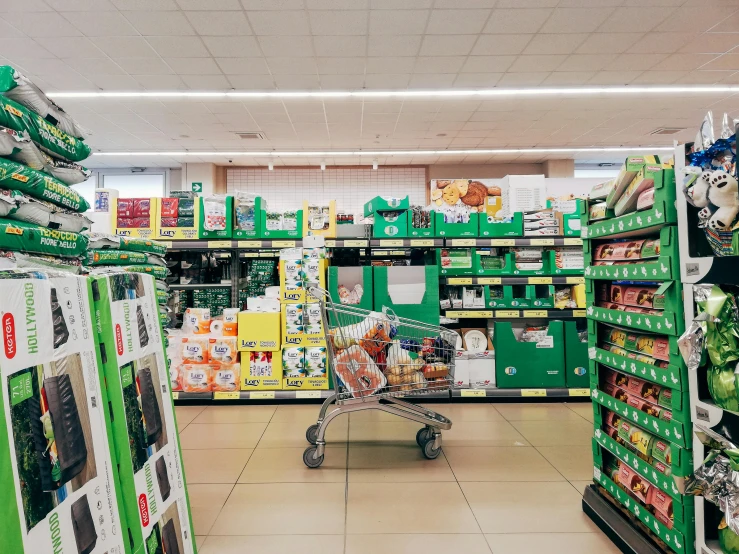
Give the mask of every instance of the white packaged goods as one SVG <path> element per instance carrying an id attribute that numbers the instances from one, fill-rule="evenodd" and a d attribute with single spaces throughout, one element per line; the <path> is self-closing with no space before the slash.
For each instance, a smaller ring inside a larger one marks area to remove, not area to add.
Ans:
<path id="1" fill-rule="evenodd" d="M 322 318 L 321 311 L 319 303 L 309 303 L 304 306 L 303 322 L 305 334 L 316 335 L 323 333 Z"/>
<path id="2" fill-rule="evenodd" d="M 324 377 L 326 373 L 326 362 L 327 356 L 326 351 L 326 347 L 307 347 L 305 350 L 305 368 L 308 377 Z"/>
<path id="3" fill-rule="evenodd" d="M 285 347 L 282 352 L 284 377 L 302 377 L 306 375 L 304 356 L 305 348 L 301 347 Z"/>
<path id="4" fill-rule="evenodd" d="M 195 553 L 194 539 L 191 527 L 186 485 L 172 400 L 156 297 L 154 277 L 137 273 L 122 272 L 93 278 L 92 285 L 97 327 L 113 417 L 113 436 L 116 449 L 123 500 L 134 543 L 144 545 L 139 552 L 151 554 L 172 551 L 187 554 Z"/>
<path id="5" fill-rule="evenodd" d="M 128 533 L 118 515 L 123 513 L 122 494 L 114 472 L 115 450 L 109 441 L 108 398 L 104 385 L 103 369 L 98 356 L 88 279 L 57 272 L 19 272 L 0 273 L 3 291 L 0 306 L 4 336 L 0 360 L 0 393 L 2 413 L 0 420 L 0 488 L 3 500 L 3 516 L 0 520 L 0 552 L 11 554 L 34 554 L 60 552 L 82 552 L 90 554 L 123 554 Z"/>

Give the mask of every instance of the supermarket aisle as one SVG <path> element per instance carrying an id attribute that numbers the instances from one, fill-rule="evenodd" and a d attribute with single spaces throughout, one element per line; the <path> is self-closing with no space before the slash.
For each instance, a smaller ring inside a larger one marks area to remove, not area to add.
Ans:
<path id="1" fill-rule="evenodd" d="M 315 420 L 319 406 L 241 406 L 177 407 L 195 531 L 201 554 L 234 554 L 248 551 L 277 554 L 299 550 L 306 554 L 367 554 L 385 551 L 416 553 L 514 554 L 547 550 L 551 554 L 617 553 L 615 548 L 580 510 L 581 492 L 592 476 L 592 407 L 588 404 L 470 404 L 436 407 L 455 422 L 451 431 L 444 432 L 444 454 L 435 461 L 424 460 L 415 444 L 416 423 L 378 412 L 357 413 L 333 422 L 325 461 L 320 470 L 307 470 L 302 461 L 305 428 Z"/>

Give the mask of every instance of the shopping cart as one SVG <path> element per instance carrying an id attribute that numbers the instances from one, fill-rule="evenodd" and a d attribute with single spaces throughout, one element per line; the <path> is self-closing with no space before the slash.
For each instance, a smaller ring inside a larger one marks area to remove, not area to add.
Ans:
<path id="1" fill-rule="evenodd" d="M 454 382 L 455 349 L 457 334 L 442 327 L 398 317 L 390 310 L 375 312 L 333 302 L 327 291 L 312 287 L 308 293 L 319 301 L 327 348 L 327 362 L 333 374 L 335 391 L 322 405 L 317 422 L 306 430 L 306 437 L 311 446 L 304 451 L 303 461 L 310 468 L 318 468 L 324 460 L 326 428 L 340 414 L 362 410 L 379 409 L 424 424 L 417 433 L 416 440 L 426 458 L 433 459 L 439 456 L 442 442 L 441 431 L 451 429 L 452 421 L 427 408 L 404 401 L 399 398 L 448 391 Z"/>

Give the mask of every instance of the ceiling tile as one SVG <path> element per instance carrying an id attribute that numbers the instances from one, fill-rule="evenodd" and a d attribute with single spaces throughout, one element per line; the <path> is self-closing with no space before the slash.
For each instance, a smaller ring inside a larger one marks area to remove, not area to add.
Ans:
<path id="1" fill-rule="evenodd" d="M 581 85 L 587 83 L 592 78 L 593 74 L 590 72 L 578 72 L 556 71 L 551 73 L 543 83 L 544 85 L 561 86 Z"/>
<path id="2" fill-rule="evenodd" d="M 419 10 L 370 10 L 370 35 L 419 35 L 423 33 L 426 26 L 426 21 L 429 15 L 429 11 Z"/>
<path id="3" fill-rule="evenodd" d="M 418 57 L 414 69 L 414 73 L 458 73 L 465 61 L 465 57 L 461 56 L 454 57 L 452 56 L 447 56 L 443 57 Z"/>
<path id="4" fill-rule="evenodd" d="M 179 10 L 179 7 L 174 0 L 110 0 L 118 10 Z"/>
<path id="5" fill-rule="evenodd" d="M 711 32 L 737 32 L 737 29 L 739 29 L 739 13 L 734 13 L 734 14 L 724 19 L 719 23 L 709 28 Z"/>
<path id="6" fill-rule="evenodd" d="M 520 54 L 531 40 L 534 35 L 525 34 L 519 35 L 482 35 L 478 37 L 478 40 L 472 51 L 472 55 L 503 55 Z"/>
<path id="7" fill-rule="evenodd" d="M 477 35 L 426 35 L 423 40 L 421 47 L 420 55 L 427 56 L 443 56 L 468 55 L 477 39 Z"/>
<path id="8" fill-rule="evenodd" d="M 230 36 L 228 37 L 202 37 L 206 47 L 214 57 L 250 57 L 262 55 L 256 40 L 253 36 Z"/>
<path id="9" fill-rule="evenodd" d="M 683 53 L 672 55 L 660 62 L 654 69 L 662 70 L 677 71 L 684 70 L 691 71 L 696 70 L 717 57 L 713 54 L 696 54 Z"/>
<path id="10" fill-rule="evenodd" d="M 276 11 L 300 10 L 304 9 L 304 0 L 241 0 L 242 5 L 245 10 L 278 10 Z"/>
<path id="11" fill-rule="evenodd" d="M 96 47 L 106 55 L 112 57 L 124 55 L 130 57 L 158 57 L 158 53 L 154 50 L 144 37 L 135 37 L 95 37 L 90 40 L 94 43 Z M 79 50 L 74 54 L 68 57 L 77 57 L 81 55 L 87 57 L 88 50 Z"/>
<path id="12" fill-rule="evenodd" d="M 313 37 L 313 43 L 315 50 L 317 56 L 329 57 L 338 53 L 340 53 L 345 56 L 364 56 L 367 49 L 367 36 L 328 36 L 326 37 Z"/>
<path id="13" fill-rule="evenodd" d="M 627 85 L 640 75 L 643 72 L 639 70 L 633 70 L 631 71 L 601 71 L 594 75 L 588 84 L 599 85 Z"/>
<path id="14" fill-rule="evenodd" d="M 306 13 L 302 11 L 249 11 L 247 14 L 255 34 L 260 35 L 282 36 L 301 35 L 310 35 L 310 28 Z"/>
<path id="15" fill-rule="evenodd" d="M 614 8 L 556 8 L 541 28 L 539 32 L 546 33 L 587 33 L 595 31 L 613 12 Z"/>
<path id="16" fill-rule="evenodd" d="M 354 36 L 367 34 L 368 26 L 368 13 L 364 11 L 348 10 L 332 10 L 330 11 L 310 11 L 309 14 L 311 31 L 313 35 L 333 36 L 344 35 Z"/>
<path id="17" fill-rule="evenodd" d="M 496 5 L 498 8 L 552 8 L 557 6 L 560 0 L 499 0 Z"/>
<path id="18" fill-rule="evenodd" d="M 77 11 L 73 12 L 64 12 L 62 15 L 79 30 L 89 37 L 99 36 L 104 37 L 126 36 L 137 35 L 137 31 L 120 12 L 114 12 Z"/>
<path id="19" fill-rule="evenodd" d="M 568 57 L 558 68 L 559 71 L 596 71 L 608 68 L 618 56 L 614 54 L 601 54 L 595 55 L 575 54 Z"/>
<path id="20" fill-rule="evenodd" d="M 306 0 L 306 8 L 310 10 L 364 10 L 369 9 L 369 0 Z"/>
<path id="21" fill-rule="evenodd" d="M 400 74 L 367 74 L 365 77 L 365 86 L 370 89 L 386 89 L 393 90 L 404 89 L 408 86 L 410 79 L 410 74 L 406 73 Z"/>
<path id="22" fill-rule="evenodd" d="M 320 78 L 321 88 L 325 90 L 353 90 L 362 89 L 364 85 L 364 74 L 354 75 L 344 75 L 320 74 Z"/>
<path id="23" fill-rule="evenodd" d="M 0 51 L 5 58 L 11 60 L 21 58 L 52 58 L 56 57 L 52 52 L 44 48 L 37 42 L 29 38 L 6 38 L 0 38 Z"/>
<path id="24" fill-rule="evenodd" d="M 196 75 L 200 74 L 205 75 L 218 74 L 222 73 L 220 68 L 212 58 L 166 58 L 165 61 L 176 73 L 181 75 L 192 74 Z"/>
<path id="25" fill-rule="evenodd" d="M 116 58 L 115 61 L 122 69 L 131 75 L 147 75 L 172 74 L 175 72 L 161 58 Z"/>
<path id="26" fill-rule="evenodd" d="M 19 2 L 12 0 L 3 0 L 0 3 L 0 13 L 25 12 L 41 12 L 52 11 L 52 9 L 45 3 L 41 0 L 26 0 Z"/>
<path id="27" fill-rule="evenodd" d="M 736 73 L 732 71 L 704 71 L 700 70 L 698 71 L 691 71 L 686 75 L 675 82 L 678 84 L 717 84 L 722 82 L 726 78 Z"/>
<path id="28" fill-rule="evenodd" d="M 216 75 L 183 75 L 181 77 L 184 83 L 194 90 L 225 90 L 230 88 L 230 85 L 224 76 Z"/>
<path id="29" fill-rule="evenodd" d="M 55 12 L 19 12 L 6 14 L 3 18 L 5 22 L 13 26 L 32 38 L 45 37 L 71 37 L 80 36 L 83 34 L 63 17 L 59 14 Z"/>
<path id="30" fill-rule="evenodd" d="M 640 32 L 647 32 L 652 30 L 666 19 L 674 10 L 673 8 L 653 7 L 639 6 L 641 7 L 617 7 L 603 24 L 600 30 L 608 32 L 623 32 L 627 33 Z"/>
<path id="31" fill-rule="evenodd" d="M 208 11 L 211 10 L 240 10 L 243 8 L 238 0 L 175 0 L 182 10 Z"/>
<path id="32" fill-rule="evenodd" d="M 385 73 L 412 73 L 415 64 L 416 58 L 412 57 L 371 57 L 366 59 L 366 72 L 378 74 Z"/>
<path id="33" fill-rule="evenodd" d="M 673 84 L 679 79 L 685 77 L 690 71 L 669 71 L 651 70 L 644 72 L 632 82 L 635 84 Z"/>
<path id="34" fill-rule="evenodd" d="M 477 73 L 494 72 L 492 73 L 504 72 L 509 68 L 516 58 L 516 56 L 469 56 L 461 70 L 464 73 Z"/>
<path id="35" fill-rule="evenodd" d="M 434 3 L 434 0 L 403 0 L 403 7 L 407 9 L 420 9 L 431 8 Z M 397 0 L 370 0 L 370 8 L 373 10 L 379 10 L 384 9 L 389 10 L 397 8 L 398 5 Z"/>
<path id="36" fill-rule="evenodd" d="M 440 74 L 416 74 L 412 75 L 409 85 L 409 88 L 419 89 L 448 87 L 452 85 L 456 77 L 456 74 Z"/>
<path id="37" fill-rule="evenodd" d="M 497 0 L 436 0 L 434 7 L 438 9 L 486 9 L 495 7 Z"/>
<path id="38" fill-rule="evenodd" d="M 145 36 L 176 36 L 191 35 L 195 34 L 187 19 L 182 12 L 158 11 L 127 11 L 122 13 L 126 18 L 136 29 L 141 34 Z"/>
<path id="39" fill-rule="evenodd" d="M 167 58 L 184 57 L 210 57 L 210 54 L 205 47 L 199 37 L 191 36 L 181 37 L 151 36 L 146 39 L 161 57 Z"/>
<path id="40" fill-rule="evenodd" d="M 567 55 L 541 55 L 533 56 L 523 55 L 518 57 L 507 71 L 510 73 L 529 73 L 554 71 L 558 67 L 567 59 Z"/>
<path id="41" fill-rule="evenodd" d="M 422 37 L 420 36 L 369 36 L 368 53 L 369 56 L 414 56 L 418 53 Z"/>
<path id="42" fill-rule="evenodd" d="M 543 34 L 541 33 L 534 36 L 531 41 L 524 50 L 524 54 L 572 54 L 577 48 L 586 38 L 588 34 Z"/>
<path id="43" fill-rule="evenodd" d="M 89 77 L 89 80 L 103 90 L 113 91 L 138 90 L 142 88 L 142 85 L 134 78 L 128 75 L 95 74 Z"/>
<path id="44" fill-rule="evenodd" d="M 615 71 L 644 70 L 651 69 L 667 57 L 665 54 L 621 54 L 610 64 L 609 69 Z"/>
<path id="45" fill-rule="evenodd" d="M 682 52 L 691 53 L 722 54 L 735 48 L 739 47 L 739 32 L 733 33 L 719 33 L 709 32 L 697 36 L 694 40 L 687 42 L 681 50 Z"/>
<path id="46" fill-rule="evenodd" d="M 365 70 L 364 63 L 364 58 L 338 57 L 320 57 L 316 61 L 318 72 L 322 74 L 348 75 L 359 74 L 364 74 Z"/>
<path id="47" fill-rule="evenodd" d="M 265 56 L 270 57 L 309 57 L 313 56 L 313 48 L 310 36 L 293 36 L 287 39 L 281 36 L 260 36 L 258 39 L 259 44 Z"/>
<path id="48" fill-rule="evenodd" d="M 226 75 L 227 78 L 233 88 L 241 90 L 252 90 L 256 91 L 267 90 L 274 90 L 275 86 L 273 77 L 269 75 Z"/>
<path id="49" fill-rule="evenodd" d="M 696 35 L 690 35 L 686 33 L 670 33 L 652 32 L 647 34 L 640 40 L 627 50 L 630 53 L 645 54 L 659 54 L 661 53 L 670 54 L 679 50 L 685 43 L 690 41 Z"/>
<path id="50" fill-rule="evenodd" d="M 502 76 L 500 81 L 498 82 L 498 86 L 535 86 L 540 84 L 549 76 L 549 72 L 532 72 L 528 73 L 506 73 Z"/>
<path id="51" fill-rule="evenodd" d="M 243 12 L 225 11 L 194 11 L 186 13 L 188 19 L 198 34 L 202 35 L 217 36 L 241 36 L 253 34 L 250 27 Z"/>
<path id="52" fill-rule="evenodd" d="M 513 33 L 517 34 L 536 33 L 547 19 L 553 10 L 549 9 L 499 9 L 494 10 L 485 27 L 483 32 L 487 34 L 508 34 Z"/>
<path id="53" fill-rule="evenodd" d="M 266 61 L 270 71 L 274 75 L 308 75 L 317 73 L 317 68 L 314 59 L 289 57 L 278 57 L 274 58 L 267 58 Z"/>
<path id="54" fill-rule="evenodd" d="M 54 38 L 37 38 L 36 42 L 47 49 L 53 52 L 58 56 L 62 58 L 66 58 L 78 56 L 82 54 L 86 57 L 105 57 L 105 55 L 90 39 L 83 37 L 56 37 Z"/>
<path id="55" fill-rule="evenodd" d="M 655 30 L 662 32 L 677 32 L 696 33 L 710 30 L 715 31 L 737 32 L 739 28 L 739 17 L 732 19 L 727 17 L 732 11 L 725 6 L 709 6 L 704 3 L 701 7 L 681 7 L 673 11 Z M 734 10 L 739 6 L 734 2 Z"/>
<path id="56" fill-rule="evenodd" d="M 52 76 L 60 73 L 67 72 L 72 74 L 79 75 L 78 73 L 64 62 L 56 58 L 22 58 L 14 57 L 12 61 L 12 66 L 22 72 L 25 76 L 35 80 L 40 76 Z"/>
<path id="57" fill-rule="evenodd" d="M 63 60 L 75 70 L 87 77 L 91 77 L 95 75 L 121 75 L 125 73 L 121 67 L 111 60 L 106 58 L 71 58 Z"/>
<path id="58" fill-rule="evenodd" d="M 619 33 L 597 32 L 590 35 L 577 49 L 577 53 L 582 54 L 615 54 L 624 52 L 644 36 L 644 33 Z"/>
<path id="59" fill-rule="evenodd" d="M 233 75 L 238 75 L 269 74 L 269 69 L 264 58 L 257 57 L 241 58 L 217 58 L 217 62 L 224 74 Z"/>
<path id="60" fill-rule="evenodd" d="M 728 70 L 739 71 L 739 53 L 728 53 L 720 56 L 709 62 L 700 68 L 704 70 Z"/>
<path id="61" fill-rule="evenodd" d="M 276 75 L 274 79 L 278 88 L 282 90 L 315 90 L 320 88 L 320 83 L 317 75 Z"/>
<path id="62" fill-rule="evenodd" d="M 427 34 L 438 35 L 436 34 L 459 35 L 475 35 L 481 32 L 491 12 L 490 10 L 477 10 L 473 9 L 465 10 L 456 9 L 450 10 L 445 10 L 433 9 L 431 14 L 426 31 Z"/>

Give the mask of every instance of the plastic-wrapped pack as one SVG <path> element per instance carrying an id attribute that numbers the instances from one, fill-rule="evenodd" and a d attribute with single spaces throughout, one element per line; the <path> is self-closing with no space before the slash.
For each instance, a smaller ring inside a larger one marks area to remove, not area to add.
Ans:
<path id="1" fill-rule="evenodd" d="M 214 195 L 203 198 L 203 209 L 204 213 L 203 224 L 205 230 L 216 231 L 225 230 L 226 226 L 226 197 L 222 195 Z"/>
<path id="2" fill-rule="evenodd" d="M 240 230 L 246 230 L 251 231 L 255 230 L 255 211 L 256 195 L 242 192 L 237 192 L 234 199 L 236 222 L 236 228 Z"/>
<path id="3" fill-rule="evenodd" d="M 240 390 L 240 364 L 236 363 L 222 364 L 213 368 L 211 372 L 211 390 L 215 392 L 232 392 Z"/>
<path id="4" fill-rule="evenodd" d="M 337 354 L 335 362 L 335 371 L 349 392 L 356 398 L 368 396 L 376 393 L 387 384 L 387 380 L 368 353 L 361 347 L 354 345 Z"/>
<path id="5" fill-rule="evenodd" d="M 0 187 L 20 191 L 40 200 L 44 200 L 76 212 L 86 212 L 90 207 L 86 200 L 76 191 L 54 178 L 40 171 L 35 170 L 16 162 L 0 158 Z"/>
<path id="6" fill-rule="evenodd" d="M 87 249 L 87 239 L 83 235 L 73 232 L 56 230 L 20 221 L 0 220 L 0 249 L 64 257 L 78 257 L 84 254 Z"/>
<path id="7" fill-rule="evenodd" d="M 209 392 L 211 389 L 211 378 L 212 372 L 215 368 L 208 364 L 182 364 L 181 369 L 182 388 L 184 392 Z"/>
<path id="8" fill-rule="evenodd" d="M 51 203 L 34 198 L 17 191 L 13 191 L 17 202 L 17 209 L 10 214 L 10 218 L 54 229 L 79 233 L 91 227 L 93 222 L 82 214 L 71 211 Z"/>
<path id="9" fill-rule="evenodd" d="M 0 156 L 10 159 L 36 170 L 43 170 L 46 161 L 40 150 L 36 147 L 27 131 L 18 131 L 5 127 L 0 127 Z"/>

